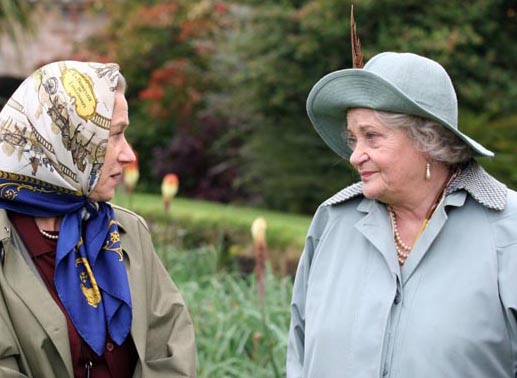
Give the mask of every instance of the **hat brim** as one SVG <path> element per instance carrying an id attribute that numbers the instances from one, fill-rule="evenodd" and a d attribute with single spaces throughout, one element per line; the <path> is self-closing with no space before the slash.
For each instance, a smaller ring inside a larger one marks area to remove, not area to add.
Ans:
<path id="1" fill-rule="evenodd" d="M 447 121 L 438 117 L 424 108 L 407 96 L 398 88 L 378 75 L 363 69 L 347 69 L 329 73 L 316 83 L 309 94 L 307 101 L 307 113 L 314 127 L 321 137 L 333 151 L 343 158 L 348 159 L 351 153 L 346 142 L 344 135 L 346 128 L 346 120 L 347 108 L 361 107 L 413 115 L 435 120 L 447 128 L 461 139 L 471 148 L 475 155 L 493 157 L 494 153 L 461 132 Z"/>

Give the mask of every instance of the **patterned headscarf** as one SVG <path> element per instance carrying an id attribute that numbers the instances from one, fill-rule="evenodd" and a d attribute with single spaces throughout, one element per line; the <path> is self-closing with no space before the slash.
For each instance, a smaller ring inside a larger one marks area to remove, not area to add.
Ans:
<path id="1" fill-rule="evenodd" d="M 21 84 L 0 112 L 0 208 L 37 217 L 63 216 L 57 245 L 54 278 L 58 295 L 80 335 L 98 355 L 102 355 L 108 333 L 117 344 L 121 345 L 129 333 L 131 325 L 131 300 L 127 275 L 124 265 L 119 233 L 113 210 L 108 203 L 90 201 L 88 197 L 98 181 L 105 156 L 119 75 L 119 67 L 115 64 L 107 64 L 64 61 L 49 64 L 37 70 Z"/>

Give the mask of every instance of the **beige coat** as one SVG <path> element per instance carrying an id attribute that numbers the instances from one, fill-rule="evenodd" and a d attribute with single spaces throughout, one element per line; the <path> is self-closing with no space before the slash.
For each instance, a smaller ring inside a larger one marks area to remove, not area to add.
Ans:
<path id="1" fill-rule="evenodd" d="M 133 319 L 131 332 L 139 357 L 134 376 L 147 378 L 158 377 L 195 377 L 195 345 L 193 325 L 182 297 L 154 252 L 148 228 L 142 218 L 127 210 L 113 206 L 119 226 L 133 305 Z M 19 251 L 14 247 L 12 235 L 13 229 L 4 210 L 0 210 L 0 239 L 3 245 L 4 257 L 2 265 L 0 250 L 0 378 L 19 377 L 73 377 L 72 365 L 65 317 L 48 292 L 40 278 Z"/>

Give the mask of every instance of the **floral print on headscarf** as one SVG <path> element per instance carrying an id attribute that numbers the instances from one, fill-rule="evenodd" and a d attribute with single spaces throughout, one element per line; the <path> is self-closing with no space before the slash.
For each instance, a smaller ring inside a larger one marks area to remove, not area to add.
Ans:
<path id="1" fill-rule="evenodd" d="M 116 64 L 109 64 L 62 61 L 46 65 L 36 71 L 22 83 L 0 112 L 0 208 L 29 215 L 43 217 L 62 216 L 56 255 L 54 280 L 59 297 L 80 335 L 98 355 L 102 355 L 108 334 L 120 346 L 130 332 L 132 314 L 128 279 L 124 264 L 118 229 L 113 210 L 108 203 L 90 201 L 88 197 L 98 181 L 106 152 L 120 69 Z"/>
<path id="2" fill-rule="evenodd" d="M 105 154 L 118 76 L 118 66 L 114 64 L 82 63 L 69 61 L 49 64 L 38 70 L 21 85 L 2 110 L 0 121 L 1 134 L 0 147 L 0 171 L 8 171 L 87 195 L 91 192 L 98 179 Z"/>

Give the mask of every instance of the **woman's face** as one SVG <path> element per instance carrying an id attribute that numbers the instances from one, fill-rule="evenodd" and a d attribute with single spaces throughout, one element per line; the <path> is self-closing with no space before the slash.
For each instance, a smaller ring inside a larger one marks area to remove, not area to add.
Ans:
<path id="1" fill-rule="evenodd" d="M 128 105 L 123 92 L 117 91 L 115 97 L 115 101 L 106 153 L 99 180 L 89 197 L 90 199 L 103 202 L 111 200 L 114 196 L 116 186 L 121 177 L 123 166 L 136 160 L 136 157 L 125 137 L 125 131 L 129 125 L 128 112 Z"/>
<path id="2" fill-rule="evenodd" d="M 425 181 L 426 158 L 424 154 L 416 149 L 404 129 L 397 127 L 387 127 L 377 118 L 373 110 L 364 108 L 353 108 L 348 111 L 347 118 L 347 126 L 348 142 L 353 152 L 349 160 L 360 175 L 363 185 L 363 193 L 367 198 L 376 199 L 388 204 L 394 204 L 421 190 Z"/>

